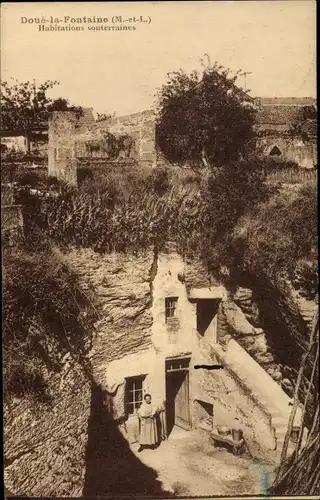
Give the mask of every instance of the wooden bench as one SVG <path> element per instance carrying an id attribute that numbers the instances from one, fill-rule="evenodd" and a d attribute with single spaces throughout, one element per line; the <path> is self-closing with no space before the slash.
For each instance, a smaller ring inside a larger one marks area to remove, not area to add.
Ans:
<path id="1" fill-rule="evenodd" d="M 211 432 L 210 436 L 213 441 L 213 444 L 222 444 L 226 445 L 230 448 L 231 448 L 233 453 L 235 456 L 239 455 L 245 443 L 244 438 L 239 441 L 237 441 L 233 440 L 232 435 L 230 434 L 226 436 L 221 436 L 220 434 L 213 432 Z"/>

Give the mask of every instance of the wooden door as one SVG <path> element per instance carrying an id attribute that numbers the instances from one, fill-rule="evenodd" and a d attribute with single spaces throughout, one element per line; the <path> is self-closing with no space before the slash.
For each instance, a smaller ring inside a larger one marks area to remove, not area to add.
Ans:
<path id="1" fill-rule="evenodd" d="M 175 373 L 175 377 L 176 393 L 174 403 L 175 425 L 182 428 L 186 430 L 190 430 L 190 423 L 189 400 L 189 371 L 184 371 Z"/>

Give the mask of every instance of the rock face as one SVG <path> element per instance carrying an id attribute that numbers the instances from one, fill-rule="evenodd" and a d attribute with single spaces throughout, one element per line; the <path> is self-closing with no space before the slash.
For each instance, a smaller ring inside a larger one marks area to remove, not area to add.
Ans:
<path id="1" fill-rule="evenodd" d="M 81 277 L 83 288 L 94 289 L 96 298 L 95 306 L 100 317 L 92 332 L 87 332 L 92 339 L 90 356 L 94 380 L 107 398 L 102 402 L 108 407 L 108 397 L 113 400 L 113 411 L 122 416 L 124 396 L 123 373 L 117 381 L 117 359 L 123 369 L 125 358 L 135 357 L 136 364 L 146 367 L 144 357 L 153 363 L 151 354 L 157 331 L 154 325 L 162 331 L 163 327 L 157 318 L 164 317 L 164 296 L 176 295 L 176 290 L 170 290 L 172 274 L 161 272 L 161 260 L 150 251 L 139 255 L 101 255 L 84 248 L 69 250 L 63 257 Z M 63 371 L 50 377 L 50 390 L 53 396 L 53 403 L 51 408 L 40 407 L 26 399 L 14 401 L 10 407 L 5 407 L 5 486 L 16 495 L 27 496 L 82 496 L 86 469 L 86 451 L 88 436 L 88 422 L 91 412 L 91 387 L 80 366 L 66 358 L 63 364 Z M 225 354 L 232 337 L 290 396 L 296 374 L 292 367 L 281 361 L 281 354 L 269 341 L 269 332 L 263 330 L 259 309 L 250 289 L 238 288 L 237 292 L 218 307 L 217 326 L 220 347 Z M 269 431 L 268 416 L 254 404 L 233 373 L 229 373 L 223 378 L 221 373 L 209 373 L 210 387 L 208 397 L 214 400 L 220 415 L 232 418 L 229 425 L 241 425 L 249 428 L 249 439 L 254 451 L 259 455 L 258 444 L 265 441 L 265 447 L 269 449 L 273 446 L 273 437 Z M 186 287 L 183 305 L 181 335 L 187 331 L 188 316 L 186 312 L 187 294 L 188 289 L 213 286 L 214 282 L 199 263 L 187 263 L 179 269 L 174 265 L 179 287 Z M 125 376 L 139 374 L 139 367 L 126 361 Z M 107 385 L 106 369 L 112 363 L 114 377 L 111 384 Z M 202 354 L 204 361 L 212 362 L 207 345 L 203 344 Z M 243 413 L 243 402 L 248 400 L 247 411 Z M 155 387 L 156 383 L 153 379 L 151 386 Z M 120 407 L 115 407 L 116 398 Z M 202 385 L 208 385 L 207 378 Z"/>
<path id="2" fill-rule="evenodd" d="M 53 398 L 52 404 L 48 408 L 25 399 L 13 401 L 10 407 L 5 406 L 4 413 L 5 417 L 4 442 L 4 460 L 5 464 L 4 479 L 6 487 L 15 495 L 22 496 L 72 496 L 76 497 L 81 496 L 83 491 L 86 468 L 85 456 L 87 443 L 87 426 L 90 413 L 91 395 L 90 383 L 84 375 L 82 368 L 69 358 L 65 356 L 62 372 L 50 377 L 50 388 Z"/>
<path id="3" fill-rule="evenodd" d="M 302 297 L 295 291 L 290 283 L 285 283 L 286 292 L 281 295 L 272 294 L 268 291 L 259 296 L 259 301 L 255 299 L 254 293 L 251 289 L 239 287 L 229 303 L 225 304 L 224 310 L 228 323 L 232 330 L 232 335 L 239 343 L 265 370 L 274 380 L 278 382 L 288 395 L 292 397 L 302 353 L 307 344 L 313 318 L 317 305 L 315 301 L 307 300 Z"/>
<path id="4" fill-rule="evenodd" d="M 276 446 L 274 434 L 271 424 L 271 417 L 267 410 L 259 402 L 248 388 L 248 384 L 243 384 L 232 370 L 227 362 L 223 362 L 224 370 L 211 371 L 203 370 L 199 370 L 197 374 L 197 385 L 199 393 L 199 401 L 206 401 L 206 395 L 212 403 L 212 410 L 214 425 L 214 429 L 218 426 L 226 426 L 231 429 L 245 429 L 245 434 L 248 445 L 253 456 L 260 458 L 271 457 L 270 453 L 274 450 Z M 199 337 L 199 345 L 198 358 L 199 362 L 208 364 L 221 362 L 213 348 L 203 339 Z"/>
<path id="5" fill-rule="evenodd" d="M 152 277 L 150 274 L 154 259 L 152 252 L 138 256 L 122 255 L 118 254 L 108 255 L 100 255 L 88 249 L 74 249 L 65 257 L 83 279 L 83 287 L 93 286 L 97 297 L 97 307 L 100 313 L 101 319 L 97 322 L 93 333 L 91 357 L 94 379 L 103 389 L 115 390 L 105 386 L 105 372 L 107 363 L 113 360 L 121 358 L 127 355 L 143 351 L 151 347 L 151 333 L 152 319 L 150 308 L 152 299 L 151 294 Z"/>
<path id="6" fill-rule="evenodd" d="M 275 381 L 279 382 L 282 377 L 280 367 L 276 361 L 275 356 L 268 344 L 267 337 L 261 326 L 258 307 L 253 299 L 251 290 L 239 287 L 232 300 L 224 304 L 224 312 L 228 323 L 232 331 L 232 335 L 239 343 L 253 358 L 257 362 L 262 366 L 265 370 Z"/>

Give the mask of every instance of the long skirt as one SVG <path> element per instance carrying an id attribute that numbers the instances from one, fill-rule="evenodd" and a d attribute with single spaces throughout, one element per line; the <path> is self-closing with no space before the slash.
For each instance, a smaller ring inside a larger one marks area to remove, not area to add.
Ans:
<path id="1" fill-rule="evenodd" d="M 140 421 L 140 434 L 139 441 L 140 445 L 155 445 L 158 441 L 158 434 L 157 430 L 156 419 L 152 417 L 148 417 L 150 418 L 142 418 Z"/>

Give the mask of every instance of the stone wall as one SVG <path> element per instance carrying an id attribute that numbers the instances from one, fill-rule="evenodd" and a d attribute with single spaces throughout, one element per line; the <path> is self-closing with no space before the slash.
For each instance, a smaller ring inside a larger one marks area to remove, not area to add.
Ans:
<path id="1" fill-rule="evenodd" d="M 268 344 L 267 337 L 259 322 L 258 312 L 252 299 L 252 291 L 241 288 L 240 287 L 234 297 L 234 301 L 228 301 L 223 306 L 223 312 L 226 318 L 229 328 L 229 332 L 250 355 L 275 381 L 280 382 L 282 378 L 281 371 L 275 355 Z"/>
<path id="2" fill-rule="evenodd" d="M 50 376 L 49 387 L 53 399 L 48 407 L 27 399 L 15 400 L 4 407 L 4 460 L 5 464 L 4 475 L 5 485 L 14 495 L 30 497 L 61 497 L 65 496 L 78 497 L 82 495 L 83 491 L 86 468 L 85 456 L 86 452 L 88 419 L 90 415 L 91 391 L 90 385 L 80 366 L 73 362 L 71 358 L 66 355 L 63 361 L 63 368 L 61 372 Z"/>
<path id="3" fill-rule="evenodd" d="M 52 176 L 73 186 L 77 186 L 77 163 L 75 147 L 75 131 L 77 120 L 75 113 L 65 111 L 63 112 L 52 112 L 49 121 L 48 146 L 48 176 Z"/>
<path id="4" fill-rule="evenodd" d="M 22 136 L 16 136 L 12 137 L 1 137 L 1 144 L 7 145 L 6 146 L 9 151 L 22 152 L 26 152 L 27 148 L 26 147 L 26 142 L 24 137 Z"/>
<path id="5" fill-rule="evenodd" d="M 313 168 L 317 163 L 317 146 L 316 141 L 312 141 L 304 142 L 296 138 L 291 138 L 277 134 L 273 135 L 269 135 L 259 138 L 258 143 L 264 155 L 269 156 L 275 145 L 282 154 L 278 158 L 282 160 L 291 161 L 297 163 L 300 167 L 309 168 Z"/>
<path id="6" fill-rule="evenodd" d="M 110 132 L 116 135 L 128 134 L 135 139 L 135 144 L 136 156 L 139 161 L 146 162 L 153 164 L 156 162 L 155 130 L 155 125 L 154 110 L 147 110 L 142 112 L 116 118 L 111 121 L 109 128 Z"/>
<path id="7" fill-rule="evenodd" d="M 73 171 L 76 158 L 102 158 L 116 161 L 121 160 L 124 155 L 127 160 L 133 160 L 146 163 L 154 166 L 157 158 L 155 142 L 155 120 L 153 111 L 148 110 L 143 112 L 115 118 L 110 122 L 96 122 L 85 128 L 81 127 L 77 127 L 77 119 L 74 113 L 70 112 L 53 112 L 49 122 L 49 144 L 48 148 L 49 168 L 49 175 L 59 176 L 66 179 L 67 182 L 74 183 Z M 118 159 L 111 158 L 108 152 L 108 147 L 101 148 L 90 155 L 86 148 L 86 142 L 91 141 L 103 144 L 105 132 L 113 134 L 117 140 L 120 136 L 127 135 L 133 139 L 133 144 L 130 152 L 130 156 L 126 157 L 126 151 L 120 151 Z"/>

